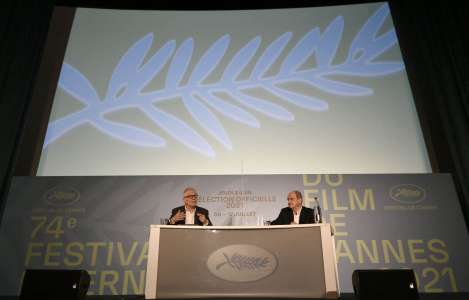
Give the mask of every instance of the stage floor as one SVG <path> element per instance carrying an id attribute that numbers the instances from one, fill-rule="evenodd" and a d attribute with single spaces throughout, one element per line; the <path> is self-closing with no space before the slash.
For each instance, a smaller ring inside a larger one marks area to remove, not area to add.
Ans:
<path id="1" fill-rule="evenodd" d="M 420 300 L 469 300 L 469 293 L 420 293 L 419 296 Z M 145 299 L 143 295 L 122 295 L 118 296 L 87 296 L 85 300 L 141 300 Z M 338 299 L 347 300 L 354 300 L 357 298 L 352 294 L 342 294 L 342 296 Z M 0 300 L 16 300 L 20 297 L 8 296 L 0 296 Z M 289 298 L 270 298 L 266 299 L 262 298 L 252 298 L 252 300 L 271 300 L 275 299 L 278 300 L 283 299 L 287 300 Z M 223 298 L 223 300 L 235 300 L 246 299 L 248 298 Z M 36 299 L 44 299 L 42 296 Z M 73 300 L 71 299 L 64 299 L 62 300 Z M 200 298 L 196 300 L 201 300 Z M 221 299 L 220 297 L 216 299 Z M 188 300 L 187 298 L 183 300 Z M 379 298 L 375 300 L 380 300 Z M 395 300 L 400 300 L 399 298 Z"/>

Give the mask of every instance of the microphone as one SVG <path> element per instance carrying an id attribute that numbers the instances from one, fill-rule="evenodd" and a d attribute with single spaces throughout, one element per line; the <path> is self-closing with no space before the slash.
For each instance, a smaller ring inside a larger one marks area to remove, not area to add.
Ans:
<path id="1" fill-rule="evenodd" d="M 321 223 L 322 223 L 322 213 L 320 205 L 318 199 L 318 197 L 314 197 L 314 199 L 316 203 L 316 209 L 314 211 L 314 220 L 316 224 Z"/>

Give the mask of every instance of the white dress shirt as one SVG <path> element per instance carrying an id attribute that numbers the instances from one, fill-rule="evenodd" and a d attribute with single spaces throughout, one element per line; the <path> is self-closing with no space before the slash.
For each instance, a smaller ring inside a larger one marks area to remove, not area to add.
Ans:
<path id="1" fill-rule="evenodd" d="M 186 206 L 185 211 L 185 224 L 189 224 L 193 225 L 194 224 L 195 216 L 195 210 L 194 208 L 191 212 Z"/>
<path id="2" fill-rule="evenodd" d="M 293 219 L 294 224 L 300 224 L 300 216 L 302 208 L 301 206 L 300 208 L 297 212 L 296 214 L 294 210 L 293 209 L 294 221 Z"/>

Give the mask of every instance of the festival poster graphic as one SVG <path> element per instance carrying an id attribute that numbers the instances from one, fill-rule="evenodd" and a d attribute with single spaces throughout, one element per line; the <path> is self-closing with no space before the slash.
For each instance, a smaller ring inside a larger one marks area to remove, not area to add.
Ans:
<path id="1" fill-rule="evenodd" d="M 351 276 L 354 269 L 412 268 L 415 272 L 421 292 L 444 292 L 469 291 L 469 287 L 464 278 L 468 278 L 469 239 L 451 176 L 446 174 L 394 174 L 390 175 L 276 175 L 166 176 L 38 177 L 15 177 L 11 186 L 0 230 L 0 251 L 4 259 L 0 267 L 0 295 L 18 295 L 24 270 L 30 268 L 61 269 L 87 269 L 93 280 L 88 294 L 143 294 L 148 250 L 149 224 L 160 224 L 161 219 L 168 218 L 172 208 L 183 204 L 182 192 L 186 186 L 195 186 L 200 196 L 198 204 L 209 210 L 213 224 L 226 226 L 263 225 L 265 221 L 275 219 L 282 208 L 287 205 L 286 197 L 290 190 L 302 191 L 305 206 L 314 207 L 318 198 L 325 220 L 334 226 L 341 292 L 352 292 Z"/>

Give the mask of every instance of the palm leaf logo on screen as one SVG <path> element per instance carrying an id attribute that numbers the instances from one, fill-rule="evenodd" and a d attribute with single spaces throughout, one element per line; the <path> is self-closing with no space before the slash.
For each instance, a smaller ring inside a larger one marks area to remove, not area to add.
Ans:
<path id="1" fill-rule="evenodd" d="M 319 90 L 321 94 L 348 97 L 360 97 L 373 95 L 373 88 L 330 78 L 337 75 L 343 78 L 384 76 L 402 71 L 404 67 L 403 61 L 385 61 L 377 58 L 397 44 L 397 37 L 394 29 L 378 34 L 389 15 L 389 7 L 385 4 L 375 11 L 364 24 L 352 41 L 345 59 L 338 63 L 333 63 L 342 39 L 345 19 L 340 15 L 334 18 L 322 32 L 318 27 L 313 28 L 293 44 L 293 32 L 284 32 L 261 50 L 262 36 L 256 36 L 246 43 L 230 57 L 226 57 L 230 46 L 231 36 L 227 34 L 216 39 L 197 62 L 192 62 L 195 43 L 194 38 L 187 38 L 178 45 L 174 40 L 168 41 L 150 56 L 149 51 L 153 41 L 153 33 L 148 33 L 133 44 L 121 58 L 110 78 L 105 97 L 101 100 L 94 86 L 77 68 L 65 62 L 62 67 L 58 87 L 85 105 L 83 109 L 71 113 L 49 123 L 44 146 L 50 145 L 78 126 L 87 123 L 92 125 L 101 132 L 123 142 L 143 147 L 165 147 L 167 142 L 163 137 L 146 129 L 104 118 L 104 114 L 128 108 L 137 108 L 174 140 L 207 157 L 212 157 L 216 154 L 211 144 L 199 132 L 203 131 L 230 151 L 234 146 L 219 117 L 253 128 L 260 128 L 259 114 L 280 122 L 295 122 L 295 115 L 287 108 L 294 107 L 316 112 L 327 111 L 329 107 L 325 97 L 315 97 L 287 87 L 288 84 L 303 84 Z M 178 99 L 198 126 L 198 131 L 182 118 L 163 110 L 158 104 Z M 150 91 L 142 91 L 164 68 L 168 69 L 163 88 Z M 229 61 L 218 81 L 209 83 L 204 82 L 223 59 Z M 252 88 L 257 88 L 282 100 L 282 105 L 248 92 Z M 316 66 L 305 68 L 305 63 L 314 55 Z M 252 69 L 247 78 L 239 79 L 240 75 L 250 65 Z M 281 65 L 275 73 L 268 72 L 275 63 Z M 195 66 L 188 75 L 188 67 L 191 63 Z M 181 80 L 186 76 L 187 82 Z"/>

